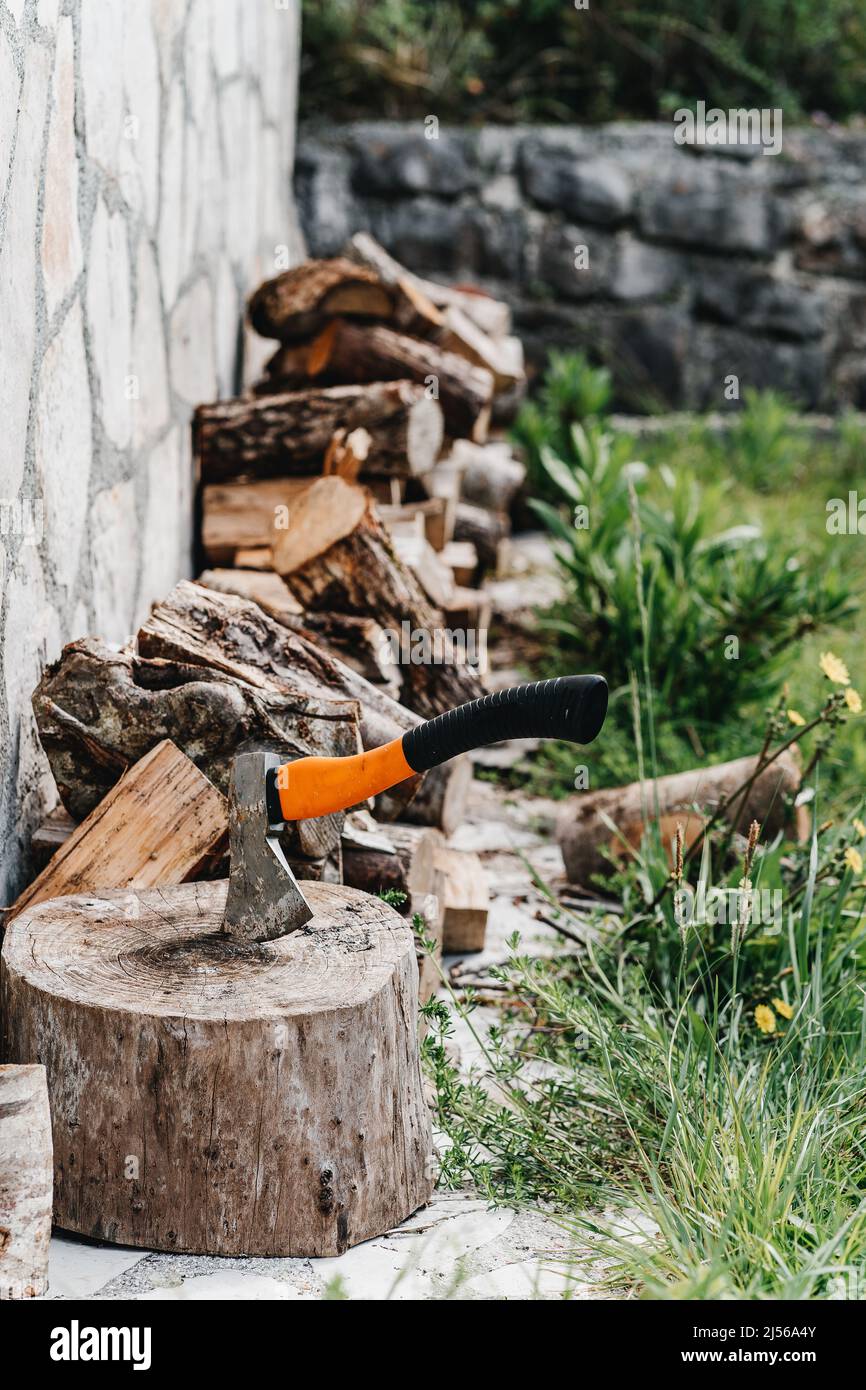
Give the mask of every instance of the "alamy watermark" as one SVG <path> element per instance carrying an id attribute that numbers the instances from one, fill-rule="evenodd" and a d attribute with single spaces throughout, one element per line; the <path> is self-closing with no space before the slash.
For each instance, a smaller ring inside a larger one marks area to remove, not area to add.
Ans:
<path id="1" fill-rule="evenodd" d="M 782 152 L 783 112 L 781 108 L 732 108 L 726 111 L 719 108 L 708 108 L 704 100 L 696 102 L 696 111 L 680 107 L 674 114 L 674 140 L 676 144 L 700 147 L 714 147 L 730 145 L 760 146 L 762 154 L 773 156 Z"/>
<path id="2" fill-rule="evenodd" d="M 398 629 L 385 629 L 380 640 L 379 657 L 384 665 L 441 665 L 456 664 L 467 665 L 483 674 L 487 669 L 487 629 L 415 628 L 405 619 Z"/>

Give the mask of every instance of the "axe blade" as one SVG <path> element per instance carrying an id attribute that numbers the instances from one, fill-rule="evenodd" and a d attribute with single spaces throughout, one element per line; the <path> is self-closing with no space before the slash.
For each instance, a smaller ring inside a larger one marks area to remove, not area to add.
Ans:
<path id="1" fill-rule="evenodd" d="M 314 916 L 279 845 L 276 830 L 270 825 L 266 802 L 266 775 L 269 769 L 280 765 L 278 754 L 262 751 L 238 753 L 233 763 L 229 801 L 230 877 L 222 930 L 237 940 L 264 941 L 279 937 L 301 928 Z"/>

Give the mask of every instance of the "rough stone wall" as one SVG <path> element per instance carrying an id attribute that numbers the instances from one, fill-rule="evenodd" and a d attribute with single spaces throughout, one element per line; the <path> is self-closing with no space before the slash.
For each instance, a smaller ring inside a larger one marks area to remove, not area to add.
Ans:
<path id="1" fill-rule="evenodd" d="M 190 570 L 193 488 L 188 421 L 193 404 L 233 390 L 241 373 L 243 295 L 281 258 L 298 258 L 299 242 L 290 199 L 299 21 L 298 0 L 1 0 L 0 13 L 0 668 L 0 903 L 11 899 L 20 883 L 29 833 L 54 793 L 35 735 L 29 700 L 44 663 L 57 657 L 63 642 L 92 632 L 117 642 L 132 632 L 151 602 Z"/>
<path id="2" fill-rule="evenodd" d="M 741 386 L 782 388 L 810 408 L 866 407 L 866 134 L 785 129 L 777 157 L 744 149 L 690 149 L 675 145 L 672 124 L 627 124 L 598 127 L 443 129 L 431 140 L 420 125 L 365 123 L 301 131 L 295 168 L 300 217 L 313 254 L 332 254 L 350 232 L 366 227 L 395 255 L 413 267 L 452 280 L 473 279 L 511 302 L 531 363 L 540 364 L 548 347 L 584 345 L 612 362 L 622 407 L 726 408 L 725 378 L 735 374 Z"/>

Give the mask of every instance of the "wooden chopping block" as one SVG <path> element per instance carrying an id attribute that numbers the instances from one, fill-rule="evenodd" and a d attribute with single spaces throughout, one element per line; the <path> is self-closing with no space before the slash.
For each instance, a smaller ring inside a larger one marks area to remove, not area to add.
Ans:
<path id="1" fill-rule="evenodd" d="M 342 886 L 307 882 L 304 890 L 315 915 L 304 929 L 262 944 L 242 945 L 220 932 L 227 890 L 224 879 L 140 892 L 57 899 L 26 908 L 7 930 L 0 987 L 7 1056 L 14 1062 L 46 1065 L 54 1131 L 55 1221 L 65 1229 L 139 1248 L 238 1256 L 329 1257 L 394 1227 L 429 1200 L 431 1137 L 419 1066 L 417 1034 L 418 972 L 411 926 L 382 901 Z"/>

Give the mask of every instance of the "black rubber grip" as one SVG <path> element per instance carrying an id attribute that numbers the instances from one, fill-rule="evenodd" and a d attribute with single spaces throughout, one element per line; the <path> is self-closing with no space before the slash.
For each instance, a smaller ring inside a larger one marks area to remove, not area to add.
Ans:
<path id="1" fill-rule="evenodd" d="M 607 711 L 608 689 L 605 679 L 598 675 L 579 675 L 526 684 L 499 691 L 451 710 L 406 732 L 402 740 L 403 751 L 409 765 L 417 772 L 425 771 L 469 750 L 504 740 L 533 737 L 557 738 L 585 744 L 592 741 L 602 728 Z"/>

